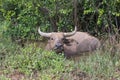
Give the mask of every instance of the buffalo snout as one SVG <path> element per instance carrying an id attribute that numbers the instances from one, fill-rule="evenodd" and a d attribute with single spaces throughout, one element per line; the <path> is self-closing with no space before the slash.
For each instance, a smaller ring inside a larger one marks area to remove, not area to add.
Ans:
<path id="1" fill-rule="evenodd" d="M 54 46 L 58 48 L 64 46 L 60 43 L 58 43 Z"/>
<path id="2" fill-rule="evenodd" d="M 54 47 L 54 50 L 57 52 L 62 52 L 64 48 L 63 49 L 63 44 L 59 43 L 56 43 Z"/>

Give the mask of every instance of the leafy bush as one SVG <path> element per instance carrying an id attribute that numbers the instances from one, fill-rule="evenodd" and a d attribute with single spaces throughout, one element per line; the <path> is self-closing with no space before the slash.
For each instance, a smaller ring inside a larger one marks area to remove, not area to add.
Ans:
<path id="1" fill-rule="evenodd" d="M 74 1 L 68 0 L 70 1 L 62 0 L 64 1 L 56 0 L 41 1 L 35 0 L 21 0 L 23 1 L 15 0 L 1 0 L 0 5 L 0 16 L 3 17 L 4 20 L 10 21 L 10 24 L 8 28 L 6 29 L 8 30 L 7 32 L 12 38 L 17 39 L 38 39 L 38 35 L 37 30 L 38 26 L 41 26 L 42 30 L 45 31 L 71 31 L 73 30 L 73 26 L 76 22 L 78 25 L 78 30 L 81 30 L 86 31 L 95 35 L 95 34 L 99 35 L 107 33 L 116 33 L 118 28 L 120 24 L 119 22 L 120 14 L 119 6 L 120 2 L 119 0 L 114 0 L 116 1 L 110 0 L 108 3 L 106 0 L 102 1 L 98 1 L 92 0 L 93 1 L 83 0 L 78 0 L 76 5 L 77 7 L 77 22 L 74 21 L 75 17 L 75 13 L 74 12 L 75 8 L 73 4 L 76 2 Z"/>
<path id="2" fill-rule="evenodd" d="M 3 75 L 0 75 L 0 80 L 10 80 L 10 79 Z"/>
<path id="3" fill-rule="evenodd" d="M 49 69 L 51 71 L 53 72 L 51 73 L 57 73 L 61 72 L 65 70 L 65 62 L 66 60 L 63 55 L 59 55 L 53 52 L 51 52 L 43 51 L 42 49 L 38 48 L 36 48 L 33 44 L 31 45 L 30 45 L 24 48 L 18 48 L 21 50 L 17 52 L 18 51 L 14 51 L 14 53 L 10 53 L 13 55 L 6 56 L 6 60 L 5 58 L 3 65 L 4 63 L 4 66 L 9 66 L 10 69 L 17 69 L 21 72 L 23 72 L 27 74 L 29 74 L 33 71 L 36 70 L 41 71 Z"/>

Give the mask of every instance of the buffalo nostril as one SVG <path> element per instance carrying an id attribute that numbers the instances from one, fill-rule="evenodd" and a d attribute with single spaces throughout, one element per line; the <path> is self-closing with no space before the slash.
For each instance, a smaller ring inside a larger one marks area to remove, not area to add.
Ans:
<path id="1" fill-rule="evenodd" d="M 59 44 L 54 45 L 57 47 L 62 47 L 62 44 L 59 43 Z"/>
<path id="2" fill-rule="evenodd" d="M 61 43 L 57 43 L 54 48 L 55 49 L 61 49 L 63 45 Z"/>

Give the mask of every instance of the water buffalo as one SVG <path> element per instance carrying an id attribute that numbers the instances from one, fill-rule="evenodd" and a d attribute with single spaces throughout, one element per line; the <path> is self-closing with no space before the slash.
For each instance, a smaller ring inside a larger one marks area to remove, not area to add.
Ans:
<path id="1" fill-rule="evenodd" d="M 68 56 L 80 54 L 84 52 L 88 52 L 93 51 L 100 47 L 100 42 L 96 37 L 92 36 L 85 32 L 79 32 L 78 33 L 77 28 L 75 25 L 75 29 L 74 31 L 65 33 L 66 32 L 56 32 L 46 33 L 41 31 L 39 27 L 38 31 L 41 36 L 47 37 L 49 38 L 46 48 L 46 50 L 53 50 L 58 53 L 64 52 L 63 53 L 66 55 L 64 56 Z"/>

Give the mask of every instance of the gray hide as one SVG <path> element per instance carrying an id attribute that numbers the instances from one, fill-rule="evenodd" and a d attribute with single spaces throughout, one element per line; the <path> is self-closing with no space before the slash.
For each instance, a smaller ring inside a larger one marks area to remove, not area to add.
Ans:
<path id="1" fill-rule="evenodd" d="M 85 52 L 90 52 L 95 50 L 99 48 L 100 46 L 100 41 L 96 38 L 86 33 L 82 32 L 76 32 L 76 34 L 72 36 L 67 38 L 67 39 L 71 39 L 75 40 L 70 43 L 68 44 L 70 45 L 64 44 L 64 51 L 65 55 L 69 56 L 72 55 L 76 55 L 74 54 L 78 55 L 76 54 L 81 54 Z"/>

